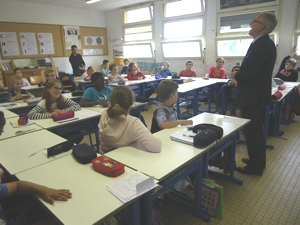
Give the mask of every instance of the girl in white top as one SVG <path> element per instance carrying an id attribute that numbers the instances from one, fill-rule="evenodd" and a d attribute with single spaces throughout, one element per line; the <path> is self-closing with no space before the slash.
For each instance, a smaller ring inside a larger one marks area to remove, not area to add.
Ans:
<path id="1" fill-rule="evenodd" d="M 113 150 L 117 148 L 127 146 L 132 144 L 137 145 L 144 150 L 152 152 L 160 152 L 162 143 L 160 139 L 151 134 L 150 132 L 144 125 L 139 118 L 129 115 L 130 109 L 134 102 L 134 94 L 131 88 L 124 86 L 119 86 L 114 88 L 110 95 L 110 99 L 109 100 L 110 104 L 109 108 L 102 113 L 99 124 L 99 128 L 100 152 L 103 154 Z"/>
<path id="2" fill-rule="evenodd" d="M 28 86 L 32 86 L 31 85 L 27 79 L 22 77 L 22 73 L 21 69 L 17 68 L 14 69 L 14 73 L 17 77 L 18 76 L 22 78 L 22 87 Z"/>

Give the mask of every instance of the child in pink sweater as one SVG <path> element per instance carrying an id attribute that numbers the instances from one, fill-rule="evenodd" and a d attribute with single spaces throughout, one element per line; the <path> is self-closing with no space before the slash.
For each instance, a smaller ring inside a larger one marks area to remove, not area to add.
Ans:
<path id="1" fill-rule="evenodd" d="M 160 139 L 151 134 L 150 132 L 138 118 L 129 115 L 130 109 L 134 102 L 134 94 L 131 88 L 127 86 L 119 86 L 114 88 L 110 95 L 109 102 L 109 108 L 102 113 L 101 118 L 99 124 L 99 130 L 100 152 L 103 154 L 113 150 L 117 148 L 127 146 L 132 144 L 136 144 L 144 150 L 152 152 L 160 152 L 162 143 Z"/>

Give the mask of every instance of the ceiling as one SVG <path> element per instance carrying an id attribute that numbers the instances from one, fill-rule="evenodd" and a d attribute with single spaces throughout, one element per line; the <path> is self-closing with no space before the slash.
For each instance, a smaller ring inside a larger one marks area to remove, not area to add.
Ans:
<path id="1" fill-rule="evenodd" d="M 12 0 L 15 1 L 25 2 L 34 3 L 56 6 L 65 7 L 76 8 L 90 10 L 94 10 L 103 12 L 112 10 L 132 5 L 136 5 L 140 3 L 143 3 L 151 1 L 152 0 L 101 0 L 102 1 L 94 3 L 90 4 L 85 4 L 85 0 Z M 162 1 L 160 0 L 153 0 L 152 1 Z"/>

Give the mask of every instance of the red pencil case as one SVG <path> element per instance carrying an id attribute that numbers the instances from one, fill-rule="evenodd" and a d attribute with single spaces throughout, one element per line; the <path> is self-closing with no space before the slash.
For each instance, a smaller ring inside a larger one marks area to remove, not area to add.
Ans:
<path id="1" fill-rule="evenodd" d="M 70 111 L 60 114 L 53 115 L 53 121 L 58 121 L 67 119 L 72 118 L 73 118 L 75 114 L 74 115 L 74 111 Z"/>
<path id="2" fill-rule="evenodd" d="M 100 156 L 92 160 L 92 163 L 94 170 L 104 175 L 111 177 L 116 177 L 124 173 L 125 172 L 124 165 L 109 158 L 105 156 Z"/>

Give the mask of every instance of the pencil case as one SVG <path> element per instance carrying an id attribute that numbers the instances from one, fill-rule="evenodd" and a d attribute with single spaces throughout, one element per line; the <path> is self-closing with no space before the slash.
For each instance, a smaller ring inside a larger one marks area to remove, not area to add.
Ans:
<path id="1" fill-rule="evenodd" d="M 116 177 L 124 173 L 125 172 L 124 165 L 124 164 L 117 162 L 105 156 L 100 156 L 92 160 L 92 165 L 95 171 L 96 171 L 104 175 L 111 177 Z"/>
<path id="2" fill-rule="evenodd" d="M 73 146 L 73 150 L 72 153 L 74 157 L 79 162 L 82 164 L 86 164 L 91 163 L 92 160 L 97 157 L 97 155 L 93 148 L 88 145 L 89 144 L 84 143 L 82 144 L 81 144 Z"/>
<path id="3" fill-rule="evenodd" d="M 53 121 L 56 121 L 54 122 L 67 119 L 72 118 L 73 118 L 75 114 L 74 115 L 74 111 L 69 111 L 61 114 L 53 115 Z"/>

